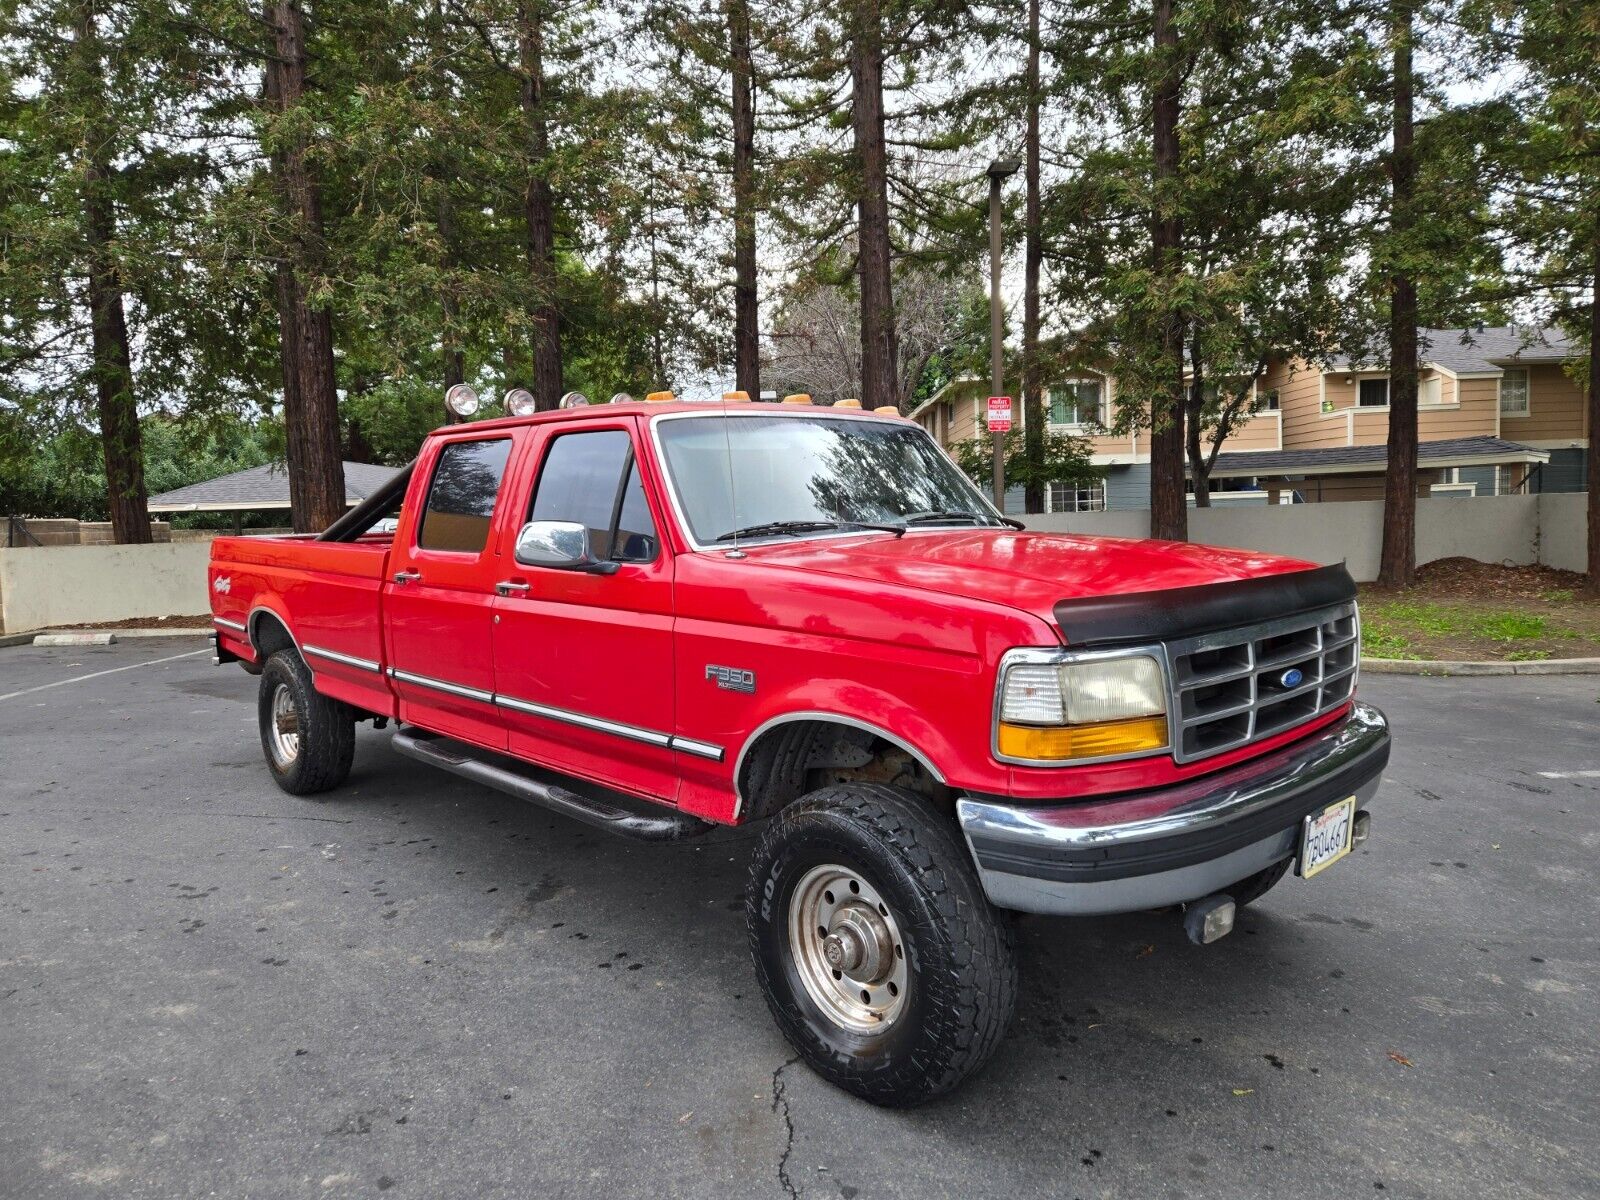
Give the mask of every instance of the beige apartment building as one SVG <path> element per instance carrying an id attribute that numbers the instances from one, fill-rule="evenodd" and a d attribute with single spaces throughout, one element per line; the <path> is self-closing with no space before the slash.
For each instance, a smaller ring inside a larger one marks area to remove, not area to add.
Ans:
<path id="1" fill-rule="evenodd" d="M 1424 331 L 1419 402 L 1420 494 L 1466 497 L 1584 489 L 1584 456 L 1589 436 L 1586 395 L 1565 368 L 1579 353 L 1557 331 L 1504 328 Z M 1389 408 L 1387 368 L 1337 360 L 1325 366 L 1294 359 L 1275 363 L 1254 384 L 1255 410 L 1245 425 L 1226 440 L 1211 477 L 1215 503 L 1291 503 L 1382 498 Z M 1148 507 L 1149 453 L 1147 432 L 1111 435 L 1115 382 L 1104 372 L 1083 369 L 1048 387 L 1049 428 L 1087 437 L 1106 478 L 1089 488 L 1052 484 L 1046 501 L 1049 512 Z M 987 389 L 981 380 L 961 378 L 915 407 L 910 415 L 948 447 L 982 431 Z M 1021 489 L 1014 489 L 1006 507 L 1021 511 Z"/>

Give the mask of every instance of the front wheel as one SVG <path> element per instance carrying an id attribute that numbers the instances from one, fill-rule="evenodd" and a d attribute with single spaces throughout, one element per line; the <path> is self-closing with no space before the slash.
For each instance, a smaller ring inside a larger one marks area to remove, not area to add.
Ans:
<path id="1" fill-rule="evenodd" d="M 311 672 L 295 650 L 285 649 L 272 653 L 261 673 L 258 698 L 258 720 L 263 748 L 272 777 L 284 791 L 297 795 L 313 794 L 339 786 L 348 776 L 354 756 L 354 717 L 349 706 L 316 692 Z"/>
<path id="2" fill-rule="evenodd" d="M 992 1056 L 1014 1013 L 1017 975 L 1009 926 L 985 897 L 969 858 L 950 825 L 914 794 L 883 785 L 856 784 L 822 788 L 776 815 L 757 845 L 746 896 L 749 935 L 759 981 L 781 1031 L 814 1071 L 836 1085 L 876 1104 L 905 1108 L 951 1090 Z"/>

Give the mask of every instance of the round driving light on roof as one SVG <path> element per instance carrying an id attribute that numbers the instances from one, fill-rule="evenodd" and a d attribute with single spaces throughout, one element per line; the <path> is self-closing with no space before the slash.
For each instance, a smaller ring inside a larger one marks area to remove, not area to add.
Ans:
<path id="1" fill-rule="evenodd" d="M 477 392 L 469 384 L 461 383 L 449 388 L 445 395 L 445 404 L 450 411 L 461 417 L 469 417 L 477 412 L 480 402 Z"/>
<path id="2" fill-rule="evenodd" d="M 590 403 L 585 395 L 577 391 L 569 391 L 562 396 L 559 403 L 561 409 L 566 409 L 586 406 Z"/>
<path id="3" fill-rule="evenodd" d="M 520 387 L 508 390 L 505 394 L 503 401 L 505 411 L 510 414 L 519 417 L 531 415 L 537 411 L 537 403 L 535 398 L 529 390 Z"/>
<path id="4" fill-rule="evenodd" d="M 625 392 L 618 392 L 611 397 L 609 403 L 613 404 L 626 403 L 631 403 L 635 400 L 631 395 Z"/>

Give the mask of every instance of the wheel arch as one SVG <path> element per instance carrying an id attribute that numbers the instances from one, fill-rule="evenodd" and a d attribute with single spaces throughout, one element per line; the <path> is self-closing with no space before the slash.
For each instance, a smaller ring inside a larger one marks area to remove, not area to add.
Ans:
<path id="1" fill-rule="evenodd" d="M 259 606 L 252 609 L 247 619 L 247 638 L 263 664 L 278 649 L 292 648 L 304 659 L 297 640 L 294 636 L 285 617 L 269 606 Z"/>
<path id="2" fill-rule="evenodd" d="M 775 715 L 758 726 L 742 745 L 734 763 L 735 820 L 753 820 L 772 815 L 804 794 L 809 773 L 843 766 L 852 769 L 874 762 L 886 762 L 896 750 L 915 764 L 935 791 L 948 792 L 946 780 L 931 756 L 909 740 L 874 723 L 851 716 L 823 710 L 802 709 Z M 866 754 L 865 763 L 852 761 Z"/>

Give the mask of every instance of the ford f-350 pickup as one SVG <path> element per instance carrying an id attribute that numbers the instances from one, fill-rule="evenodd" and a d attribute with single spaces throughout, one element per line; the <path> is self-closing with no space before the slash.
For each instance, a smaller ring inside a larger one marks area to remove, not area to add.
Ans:
<path id="1" fill-rule="evenodd" d="M 804 405 L 625 403 L 448 426 L 429 436 L 411 468 L 319 536 L 217 538 L 209 572 L 218 659 L 260 674 L 259 728 L 269 771 L 287 792 L 307 795 L 340 786 L 351 769 L 357 722 L 394 723 L 393 748 L 426 763 L 629 837 L 667 841 L 734 824 L 760 823 L 746 894 L 749 938 L 759 980 L 780 1029 L 821 1076 L 878 1104 L 909 1105 L 953 1088 L 992 1054 L 1012 1016 L 1018 986 L 1009 913 L 1102 914 L 1180 906 L 1191 939 L 1210 942 L 1287 873 L 1314 877 L 1362 841 L 1390 745 L 1385 717 L 1356 698 L 1360 640 L 1355 589 L 1345 568 L 1207 546 L 1025 532 L 1000 514 L 919 426 L 894 416 Z"/>

